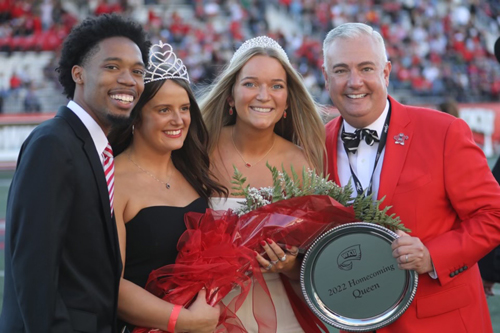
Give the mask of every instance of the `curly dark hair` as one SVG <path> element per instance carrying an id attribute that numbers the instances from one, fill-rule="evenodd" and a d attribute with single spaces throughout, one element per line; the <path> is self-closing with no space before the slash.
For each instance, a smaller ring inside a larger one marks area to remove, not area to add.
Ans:
<path id="1" fill-rule="evenodd" d="M 139 23 L 115 14 L 104 14 L 97 17 L 91 17 L 86 19 L 76 26 L 66 38 L 63 44 L 58 68 L 56 69 L 59 74 L 58 78 L 63 88 L 65 94 L 69 99 L 73 98 L 75 90 L 75 83 L 72 77 L 72 70 L 73 66 L 78 65 L 83 66 L 93 54 L 97 51 L 98 43 L 105 39 L 113 37 L 125 37 L 136 43 L 141 52 L 144 64 L 148 63 L 148 53 L 151 44 L 148 39 L 145 31 Z"/>
<path id="2" fill-rule="evenodd" d="M 180 149 L 172 151 L 172 160 L 175 166 L 201 197 L 207 200 L 216 193 L 220 196 L 228 197 L 228 189 L 212 179 L 215 178 L 210 171 L 210 162 L 208 153 L 209 139 L 208 131 L 202 118 L 201 112 L 194 95 L 187 81 L 180 79 L 169 79 L 185 89 L 188 95 L 190 103 L 190 113 L 191 121 L 186 138 L 183 145 Z M 139 126 L 142 122 L 142 109 L 157 93 L 167 80 L 159 80 L 145 84 L 145 88 L 137 104 L 132 111 L 127 124 L 114 125 L 109 135 L 108 139 L 112 146 L 115 156 L 121 153 L 131 144 L 133 139 L 132 130 L 132 126 Z"/>

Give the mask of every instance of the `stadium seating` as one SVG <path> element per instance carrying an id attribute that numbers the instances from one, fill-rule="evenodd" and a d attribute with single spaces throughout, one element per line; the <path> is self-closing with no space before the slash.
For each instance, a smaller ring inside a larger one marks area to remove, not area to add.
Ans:
<path id="1" fill-rule="evenodd" d="M 51 71 L 44 70 L 51 59 L 56 56 L 62 41 L 72 26 L 85 17 L 97 13 L 120 11 L 143 23 L 153 41 L 160 39 L 171 43 L 185 62 L 197 89 L 210 82 L 227 62 L 236 48 L 246 39 L 258 35 L 266 34 L 278 40 L 286 50 L 292 62 L 305 78 L 309 88 L 319 102 L 327 104 L 330 100 L 325 92 L 321 68 L 322 62 L 321 43 L 326 33 L 334 26 L 347 21 L 365 22 L 372 25 L 383 34 L 393 66 L 390 89 L 392 95 L 411 104 L 437 104 L 450 97 L 462 102 L 497 101 L 500 97 L 500 68 L 492 56 L 492 44 L 500 34 L 499 1 L 487 0 L 474 4 L 464 1 L 427 0 L 415 2 L 399 2 L 380 0 L 337 2 L 325 0 L 259 0 L 253 1 L 177 0 L 173 1 L 151 0 L 121 1 L 109 0 L 106 6 L 100 0 L 89 2 L 71 0 L 63 2 L 55 1 L 51 8 L 53 21 L 48 25 L 38 13 L 47 2 L 25 2 L 23 6 L 16 5 L 8 11 L 0 7 L 0 59 L 4 65 L 0 73 L 0 89 L 9 91 L 9 80 L 16 70 L 33 80 L 37 88 L 44 88 L 50 97 L 61 92 L 53 78 L 44 78 Z M 11 94 L 7 94 L 3 112 L 21 112 L 19 104 L 13 103 Z M 54 111 L 52 106 L 42 95 L 43 111 Z"/>

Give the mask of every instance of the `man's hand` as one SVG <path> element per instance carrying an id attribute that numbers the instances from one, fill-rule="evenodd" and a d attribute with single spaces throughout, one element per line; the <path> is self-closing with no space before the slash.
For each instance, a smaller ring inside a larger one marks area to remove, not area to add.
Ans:
<path id="1" fill-rule="evenodd" d="M 393 257 L 397 259 L 399 269 L 415 270 L 419 274 L 429 273 L 433 271 L 432 259 L 428 250 L 418 237 L 413 237 L 399 230 L 395 232 L 400 236 L 391 244 L 393 252 L 392 251 Z"/>
<path id="2" fill-rule="evenodd" d="M 495 283 L 489 281 L 483 280 L 483 285 L 484 291 L 487 297 L 493 296 L 495 295 L 493 291 L 493 287 Z"/>

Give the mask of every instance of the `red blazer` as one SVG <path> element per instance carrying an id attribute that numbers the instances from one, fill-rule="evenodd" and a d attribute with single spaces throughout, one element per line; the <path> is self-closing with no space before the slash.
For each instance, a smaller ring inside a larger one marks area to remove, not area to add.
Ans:
<path id="1" fill-rule="evenodd" d="M 457 333 L 462 332 L 492 332 L 491 322 L 478 268 L 477 261 L 500 243 L 500 187 L 493 177 L 484 155 L 473 139 L 470 129 L 464 121 L 438 111 L 402 105 L 389 97 L 392 111 L 382 170 L 378 199 L 385 197 L 382 207 L 392 206 L 388 213 L 394 213 L 400 216 L 405 226 L 412 230 L 411 235 L 420 238 L 429 251 L 439 279 L 433 279 L 427 274 L 420 275 L 416 296 L 409 308 L 400 318 L 390 325 L 377 331 L 377 333 L 400 332 L 406 333 L 415 332 Z M 337 171 L 337 140 L 342 118 L 338 117 L 326 125 L 326 144 L 327 148 L 326 169 L 332 180 L 339 183 Z M 395 144 L 401 133 L 405 145 Z"/>

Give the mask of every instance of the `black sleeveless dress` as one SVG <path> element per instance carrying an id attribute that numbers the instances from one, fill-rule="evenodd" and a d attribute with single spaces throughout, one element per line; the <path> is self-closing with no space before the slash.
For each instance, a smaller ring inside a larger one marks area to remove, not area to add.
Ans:
<path id="1" fill-rule="evenodd" d="M 154 270 L 166 265 L 175 263 L 175 260 L 178 253 L 177 248 L 177 241 L 186 229 L 184 221 L 184 214 L 188 212 L 197 212 L 204 213 L 208 206 L 207 201 L 202 198 L 198 198 L 185 207 L 155 206 L 143 208 L 135 217 L 125 224 L 126 230 L 126 260 L 124 266 L 124 278 L 144 288 L 148 279 L 150 273 Z M 119 321 L 119 328 L 118 332 L 122 332 L 125 322 Z M 131 332 L 133 327 L 129 325 L 129 329 Z"/>

